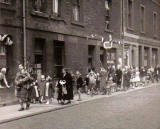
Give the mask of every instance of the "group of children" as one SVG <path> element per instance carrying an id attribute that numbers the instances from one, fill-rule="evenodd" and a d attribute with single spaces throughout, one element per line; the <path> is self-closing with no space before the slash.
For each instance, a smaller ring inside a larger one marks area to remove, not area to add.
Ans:
<path id="1" fill-rule="evenodd" d="M 44 75 L 41 75 L 41 80 L 39 81 L 35 80 L 37 81 L 33 81 L 32 85 L 31 83 L 30 93 L 31 101 L 34 103 L 36 103 L 38 100 L 40 103 L 44 103 L 49 104 L 51 100 L 52 101 L 53 101 L 54 93 L 54 89 L 52 79 L 50 76 L 47 76 L 46 79 Z"/>

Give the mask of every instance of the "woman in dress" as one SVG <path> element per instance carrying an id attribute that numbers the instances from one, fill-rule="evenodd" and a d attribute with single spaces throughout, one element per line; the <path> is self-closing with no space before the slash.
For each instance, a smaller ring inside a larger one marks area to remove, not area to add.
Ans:
<path id="1" fill-rule="evenodd" d="M 52 99 L 53 102 L 54 87 L 53 89 L 53 86 L 52 79 L 49 75 L 46 79 L 46 83 L 45 92 L 45 97 L 47 101 L 46 104 L 49 104 L 51 99 Z"/>
<path id="2" fill-rule="evenodd" d="M 139 81 L 140 83 L 140 73 L 138 67 L 136 67 L 135 78 L 135 85 L 137 88 Z"/>

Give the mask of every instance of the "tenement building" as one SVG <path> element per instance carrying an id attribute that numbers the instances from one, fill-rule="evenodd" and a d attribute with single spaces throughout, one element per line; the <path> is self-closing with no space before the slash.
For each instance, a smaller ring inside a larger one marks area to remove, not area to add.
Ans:
<path id="1" fill-rule="evenodd" d="M 123 43 L 125 44 L 124 49 L 124 61 L 125 65 L 138 66 L 146 66 L 150 67 L 153 66 L 153 67 L 157 66 L 160 62 L 160 36 L 159 38 L 160 32 L 160 27 L 158 23 L 159 23 L 160 17 L 160 5 L 159 1 L 153 0 L 124 0 L 122 4 L 123 4 L 122 10 L 123 14 L 123 19 L 122 17 L 123 25 Z"/>
<path id="2" fill-rule="evenodd" d="M 6 67 L 8 71 L 7 76 L 9 82 L 12 83 L 18 68 L 18 64 L 23 64 L 27 67 L 32 67 L 38 76 L 38 78 L 41 74 L 54 76 L 55 75 L 58 77 L 62 68 L 66 68 L 72 71 L 78 70 L 85 74 L 89 68 L 93 68 L 97 69 L 104 66 L 106 68 L 111 65 L 116 65 L 142 66 L 157 66 L 160 62 L 160 55 L 159 57 L 160 49 L 160 27 L 158 23 L 160 19 L 160 3 L 155 0 L 0 0 L 0 35 L 1 33 L 0 42 L 0 67 Z M 107 42 L 110 41 L 112 47 L 107 50 L 103 42 Z"/>

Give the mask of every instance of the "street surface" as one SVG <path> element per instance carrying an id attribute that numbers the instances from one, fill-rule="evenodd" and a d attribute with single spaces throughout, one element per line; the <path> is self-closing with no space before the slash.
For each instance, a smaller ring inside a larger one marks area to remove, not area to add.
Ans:
<path id="1" fill-rule="evenodd" d="M 126 93 L 108 98 L 104 98 L 84 103 L 63 109 L 34 116 L 6 123 L 0 125 L 0 129 L 160 129 L 160 85 L 155 87 L 147 88 L 128 93 Z"/>

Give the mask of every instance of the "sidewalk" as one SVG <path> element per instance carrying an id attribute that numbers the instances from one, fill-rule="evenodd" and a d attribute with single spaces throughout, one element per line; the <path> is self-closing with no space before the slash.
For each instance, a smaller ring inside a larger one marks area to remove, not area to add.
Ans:
<path id="1" fill-rule="evenodd" d="M 30 110 L 20 111 L 22 112 L 16 111 L 21 107 L 18 105 L 14 105 L 2 107 L 0 109 L 0 124 L 8 122 L 19 119 L 35 115 L 41 114 L 47 112 L 63 109 L 67 107 L 71 107 L 78 104 L 94 100 L 107 97 L 110 97 L 126 93 L 132 92 L 137 90 L 151 87 L 156 86 L 160 83 L 157 83 L 153 84 L 149 84 L 148 86 L 142 87 L 138 87 L 134 89 L 131 89 L 127 91 L 121 91 L 113 93 L 110 96 L 106 95 L 96 95 L 92 97 L 88 95 L 84 94 L 82 94 L 82 101 L 77 101 L 78 97 L 77 94 L 74 98 L 74 99 L 71 104 L 67 105 L 62 105 L 58 104 L 56 100 L 51 104 L 48 105 L 44 104 L 31 104 Z"/>

